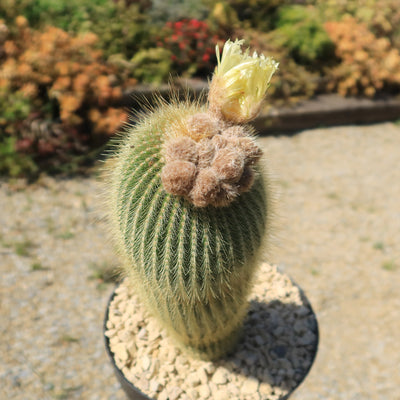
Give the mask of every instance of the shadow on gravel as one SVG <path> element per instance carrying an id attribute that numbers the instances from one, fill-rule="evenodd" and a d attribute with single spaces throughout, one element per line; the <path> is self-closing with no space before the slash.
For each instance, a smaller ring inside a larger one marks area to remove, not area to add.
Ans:
<path id="1" fill-rule="evenodd" d="M 278 387 L 286 392 L 290 392 L 285 398 L 300 385 L 310 370 L 317 352 L 319 337 L 317 319 L 303 292 L 302 295 L 302 305 L 281 302 L 277 300 L 267 303 L 255 301 L 251 301 L 248 315 L 244 323 L 243 337 L 234 354 L 218 363 L 234 373 L 252 377 L 273 387 Z"/>

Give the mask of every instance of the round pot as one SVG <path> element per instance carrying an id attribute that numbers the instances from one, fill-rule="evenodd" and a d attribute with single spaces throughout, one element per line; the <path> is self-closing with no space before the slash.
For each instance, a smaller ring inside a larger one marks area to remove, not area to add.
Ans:
<path id="1" fill-rule="evenodd" d="M 245 327 L 246 336 L 238 346 L 238 354 L 242 353 L 247 340 L 253 340 L 253 334 L 249 331 L 258 327 L 272 332 L 270 342 L 255 350 L 257 354 L 267 354 L 266 359 L 255 361 L 262 364 L 266 370 L 275 368 L 273 364 L 288 355 L 296 353 L 296 349 L 300 348 L 303 353 L 306 348 L 308 366 L 299 373 L 295 371 L 297 375 L 296 381 L 291 383 L 291 387 L 279 395 L 279 400 L 286 400 L 304 380 L 308 374 L 315 359 L 319 341 L 319 334 L 316 316 L 302 290 L 285 275 L 281 273 L 275 268 L 274 273 L 280 275 L 281 281 L 289 282 L 298 292 L 301 299 L 302 305 L 293 306 L 289 303 L 282 314 L 286 315 L 285 325 L 278 321 L 278 326 L 274 325 L 274 317 L 276 320 L 277 306 L 279 299 L 269 298 L 267 303 L 257 301 L 250 301 L 249 315 Z M 125 376 L 121 369 L 117 366 L 115 355 L 110 346 L 110 339 L 106 334 L 110 311 L 110 307 L 117 294 L 116 292 L 118 285 L 110 297 L 105 314 L 104 329 L 105 346 L 116 376 L 128 399 L 137 400 L 153 400 Z M 280 345 L 280 338 L 289 334 L 291 339 L 286 342 L 294 343 L 292 347 Z M 302 332 L 299 322 L 301 318 L 308 318 Z M 256 311 L 259 317 L 265 321 L 255 321 L 250 319 Z M 267 359 L 271 361 L 272 356 L 272 366 L 269 365 Z M 222 362 L 218 361 L 215 366 L 220 366 Z M 227 361 L 232 361 L 232 357 L 228 356 Z M 309 331 L 303 332 L 306 325 Z M 295 360 L 289 360 L 295 366 Z M 230 398 L 240 400 L 240 397 L 236 398 L 231 396 Z M 139 362 L 135 358 L 132 363 Z M 284 382 L 280 386 L 285 387 Z M 191 373 L 189 368 L 187 374 Z M 214 398 L 212 393 L 210 398 Z M 237 371 L 231 373 L 237 374 Z"/>

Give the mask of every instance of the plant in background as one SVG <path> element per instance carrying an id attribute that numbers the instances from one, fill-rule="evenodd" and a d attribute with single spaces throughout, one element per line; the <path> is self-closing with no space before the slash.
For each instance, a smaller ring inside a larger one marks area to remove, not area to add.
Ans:
<path id="1" fill-rule="evenodd" d="M 325 27 L 336 47 L 336 55 L 340 61 L 337 66 L 331 69 L 330 73 L 332 78 L 328 86 L 328 90 L 335 90 L 344 95 L 365 95 L 372 98 L 377 92 L 385 90 L 388 92 L 398 92 L 400 85 L 400 53 L 398 49 L 392 47 L 390 41 L 386 38 L 378 38 L 369 30 L 365 24 L 357 22 L 353 17 L 348 16 L 337 22 L 326 22 Z"/>
<path id="2" fill-rule="evenodd" d="M 13 103 L 13 109 L 3 115 L 2 126 L 9 125 L 7 135 L 13 137 L 17 152 L 31 156 L 34 161 L 40 162 L 54 156 L 52 161 L 60 166 L 72 156 L 86 152 L 89 146 L 100 146 L 122 124 L 126 116 L 125 112 L 112 108 L 112 102 L 121 97 L 121 88 L 118 84 L 119 71 L 114 67 L 105 64 L 102 59 L 102 53 L 94 47 L 98 38 L 93 34 L 86 34 L 74 37 L 59 28 L 49 27 L 42 32 L 30 29 L 26 18 L 21 16 L 16 19 L 17 32 L 3 40 L 3 56 L 0 60 L 0 84 L 3 98 L 18 97 L 19 101 Z M 24 115 L 16 113 L 19 104 L 26 105 Z"/>
<path id="3" fill-rule="evenodd" d="M 175 22 L 167 22 L 162 33 L 158 46 L 169 50 L 172 54 L 171 58 L 174 71 L 180 74 L 191 76 L 195 74 L 206 76 L 212 69 L 215 64 L 215 54 L 214 49 L 219 40 L 218 35 L 212 32 L 207 23 L 207 22 L 194 19 L 185 19 Z"/>
<path id="4" fill-rule="evenodd" d="M 340 21 L 344 15 L 350 15 L 358 22 L 366 24 L 369 30 L 378 37 L 384 37 L 388 39 L 394 47 L 400 49 L 400 9 L 398 0 L 314 0 L 316 6 L 324 17 L 325 21 Z"/>
<path id="5" fill-rule="evenodd" d="M 158 26 L 166 24 L 164 23 L 178 21 L 184 19 L 192 19 L 203 20 L 207 17 L 209 10 L 204 0 L 151 0 L 151 7 L 146 11 L 152 23 Z"/>
<path id="6" fill-rule="evenodd" d="M 164 48 L 161 47 L 157 48 L 144 49 L 137 52 L 131 60 L 131 65 L 133 69 L 133 75 L 139 82 L 160 84 L 167 81 L 170 75 L 172 60 L 172 53 Z"/>
<path id="7" fill-rule="evenodd" d="M 148 309 L 177 341 L 181 346 L 206 359 L 218 358 L 232 349 L 240 334 L 240 328 L 247 309 L 247 299 L 256 267 L 257 254 L 264 235 L 268 229 L 270 189 L 258 163 L 262 152 L 255 142 L 253 129 L 247 123 L 257 115 L 272 75 L 278 64 L 269 58 L 241 51 L 242 40 L 225 44 L 210 86 L 208 104 L 160 101 L 159 107 L 144 115 L 136 125 L 128 128 L 125 135 L 106 165 L 106 195 L 112 231 L 123 260 L 123 271 Z"/>
<path id="8" fill-rule="evenodd" d="M 280 45 L 280 47 L 288 49 L 290 56 L 299 64 L 317 67 L 322 62 L 328 61 L 334 57 L 334 46 L 323 25 L 317 9 L 311 6 L 307 7 L 298 5 L 290 5 L 288 6 L 283 6 L 279 8 L 275 22 L 275 29 L 271 35 L 271 40 Z"/>
<path id="9" fill-rule="evenodd" d="M 261 0 L 222 0 L 221 3 L 229 5 L 227 6 L 236 13 L 237 17 L 241 22 L 242 28 L 251 28 L 266 32 L 273 27 L 276 11 L 288 1 L 286 0 L 267 0 L 269 1 Z M 209 0 L 208 3 L 212 4 Z"/>
<path id="10" fill-rule="evenodd" d="M 44 30 L 48 26 L 59 28 L 73 36 L 85 33 L 93 33 L 98 37 L 94 46 L 102 51 L 104 58 L 117 55 L 121 56 L 128 61 L 137 51 L 154 45 L 155 28 L 149 19 L 147 11 L 149 7 L 148 0 L 127 1 L 121 0 L 28 0 L 21 1 L 14 0 L 5 0 L 0 3 L 0 15 L 4 15 L 8 24 L 14 30 L 13 24 L 17 16 L 24 16 L 32 29 Z"/>

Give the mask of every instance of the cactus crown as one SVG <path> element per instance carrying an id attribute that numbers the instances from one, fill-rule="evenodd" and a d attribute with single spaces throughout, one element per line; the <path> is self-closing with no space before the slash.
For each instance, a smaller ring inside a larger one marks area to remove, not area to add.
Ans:
<path id="1" fill-rule="evenodd" d="M 109 215 L 113 228 L 113 234 L 124 262 L 123 269 L 149 310 L 181 345 L 204 358 L 217 358 L 229 351 L 237 340 L 238 332 L 246 310 L 246 300 L 256 263 L 256 256 L 267 227 L 268 205 L 268 187 L 257 164 L 262 152 L 255 142 L 252 128 L 229 118 L 220 97 L 211 95 L 221 92 L 222 81 L 212 79 L 208 104 L 173 101 L 169 104 L 162 102 L 154 110 L 143 116 L 135 126 L 130 127 L 108 163 L 107 190 Z"/>

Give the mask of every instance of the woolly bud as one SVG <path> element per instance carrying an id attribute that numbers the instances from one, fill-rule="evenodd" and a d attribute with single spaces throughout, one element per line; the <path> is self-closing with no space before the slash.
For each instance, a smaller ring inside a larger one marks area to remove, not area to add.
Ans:
<path id="1" fill-rule="evenodd" d="M 224 148 L 230 143 L 230 139 L 231 138 L 220 135 L 216 135 L 211 140 L 217 150 Z"/>
<path id="2" fill-rule="evenodd" d="M 214 204 L 218 194 L 220 187 L 219 180 L 214 169 L 210 168 L 206 168 L 199 171 L 193 188 L 190 194 L 190 198 L 195 206 L 200 207 L 204 207 L 210 204 Z"/>
<path id="3" fill-rule="evenodd" d="M 243 172 L 244 166 L 244 156 L 240 149 L 235 148 L 231 147 L 225 147 L 227 148 L 220 149 L 217 154 L 212 165 L 216 172 L 219 178 L 225 181 L 235 182 L 239 180 Z"/>
<path id="4" fill-rule="evenodd" d="M 243 173 L 239 181 L 236 183 L 237 189 L 239 193 L 243 193 L 249 191 L 253 184 L 255 179 L 255 174 L 252 168 L 248 167 L 244 167 Z"/>
<path id="5" fill-rule="evenodd" d="M 254 164 L 257 160 L 258 161 L 262 154 L 262 151 L 260 147 L 256 144 L 252 138 L 248 137 L 240 137 L 242 138 L 238 138 L 237 144 L 240 149 L 242 150 L 245 155 L 246 159 L 246 163 Z"/>
<path id="6" fill-rule="evenodd" d="M 177 160 L 167 163 L 163 168 L 161 174 L 161 179 L 165 190 L 170 194 L 183 196 L 187 195 L 190 191 L 193 185 L 195 179 L 196 173 L 196 166 L 192 162 L 186 161 Z"/>
<path id="7" fill-rule="evenodd" d="M 198 154 L 196 143 L 193 139 L 185 136 L 180 137 L 174 138 L 165 143 L 165 151 L 164 149 L 165 159 L 166 163 L 177 160 L 188 161 L 197 164 Z"/>
<path id="8" fill-rule="evenodd" d="M 207 139 L 204 139 L 199 142 L 197 147 L 198 151 L 198 167 L 201 168 L 205 168 L 210 166 L 214 158 L 216 150 L 213 142 Z"/>
<path id="9" fill-rule="evenodd" d="M 223 136 L 227 136 L 242 137 L 247 136 L 248 133 L 245 127 L 240 125 L 233 125 L 235 126 L 231 126 L 224 130 L 222 133 Z"/>
<path id="10" fill-rule="evenodd" d="M 197 142 L 204 138 L 211 138 L 219 132 L 219 124 L 217 119 L 213 115 L 209 113 L 204 112 L 195 114 L 189 117 L 185 122 L 188 131 L 188 135 Z"/>

